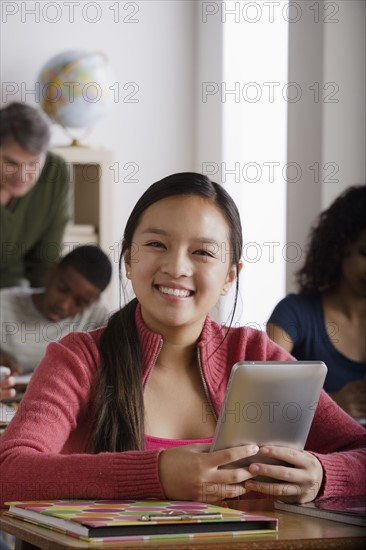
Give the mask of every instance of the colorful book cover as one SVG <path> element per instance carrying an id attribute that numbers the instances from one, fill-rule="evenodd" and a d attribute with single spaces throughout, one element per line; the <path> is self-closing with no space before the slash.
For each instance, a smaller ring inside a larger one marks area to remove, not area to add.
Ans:
<path id="1" fill-rule="evenodd" d="M 235 537 L 245 533 L 277 531 L 277 522 L 275 518 L 243 512 L 224 507 L 197 502 L 184 501 L 132 500 L 49 500 L 45 501 L 24 501 L 8 502 L 9 510 L 6 514 L 88 540 L 95 539 L 100 542 L 111 537 L 115 540 L 145 540 L 158 537 L 187 538 L 207 536 L 214 534 Z"/>

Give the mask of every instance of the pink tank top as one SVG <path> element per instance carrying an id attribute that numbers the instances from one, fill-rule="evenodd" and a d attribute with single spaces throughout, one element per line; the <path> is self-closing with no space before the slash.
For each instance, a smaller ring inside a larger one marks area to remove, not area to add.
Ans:
<path id="1" fill-rule="evenodd" d="M 179 446 L 198 443 L 205 443 L 210 444 L 212 441 L 212 437 L 210 438 L 187 440 L 172 439 L 155 437 L 156 436 L 145 435 L 145 449 L 149 451 L 159 449 L 167 449 Z"/>

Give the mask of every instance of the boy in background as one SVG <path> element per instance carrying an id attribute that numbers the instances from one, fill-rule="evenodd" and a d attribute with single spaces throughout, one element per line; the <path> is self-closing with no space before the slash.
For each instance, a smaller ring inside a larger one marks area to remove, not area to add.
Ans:
<path id="1" fill-rule="evenodd" d="M 110 282 L 112 271 L 111 261 L 98 246 L 86 245 L 77 247 L 58 262 L 53 263 L 48 270 L 48 280 L 45 288 L 35 289 L 24 287 L 7 288 L 0 291 L 1 332 L 0 353 L 0 364 L 9 367 L 12 372 L 32 373 L 44 355 L 48 343 L 58 340 L 73 331 L 86 331 L 105 325 L 108 318 L 108 309 L 100 302 L 100 296 Z"/>

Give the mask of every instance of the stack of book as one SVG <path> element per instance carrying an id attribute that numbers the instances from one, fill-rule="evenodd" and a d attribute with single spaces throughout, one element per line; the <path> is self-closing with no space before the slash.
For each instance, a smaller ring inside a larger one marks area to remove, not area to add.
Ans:
<path id="1" fill-rule="evenodd" d="M 278 525 L 276 518 L 242 512 L 224 507 L 191 501 L 125 500 L 49 500 L 45 501 L 26 501 L 8 502 L 9 509 L 7 515 L 26 521 L 91 542 L 104 542 L 110 540 L 114 542 L 178 539 L 194 539 L 198 538 L 211 539 L 221 537 L 232 539 L 251 533 L 275 533 Z"/>
<path id="2" fill-rule="evenodd" d="M 94 226 L 89 224 L 71 224 L 71 223 L 66 226 L 65 231 L 63 238 L 63 242 L 64 248 L 63 255 L 69 252 L 78 246 L 88 244 L 98 244 L 98 236 Z"/>

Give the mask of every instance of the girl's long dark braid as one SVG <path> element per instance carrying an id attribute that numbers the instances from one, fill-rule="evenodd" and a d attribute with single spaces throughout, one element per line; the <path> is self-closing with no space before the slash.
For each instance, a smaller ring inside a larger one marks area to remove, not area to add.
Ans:
<path id="1" fill-rule="evenodd" d="M 106 451 L 142 450 L 144 446 L 144 420 L 141 355 L 135 320 L 135 313 L 138 300 L 134 299 L 111 317 L 100 341 L 100 351 L 102 359 L 102 367 L 99 372 L 99 376 L 96 382 L 97 398 L 96 417 L 93 435 L 93 449 L 96 453 Z"/>

